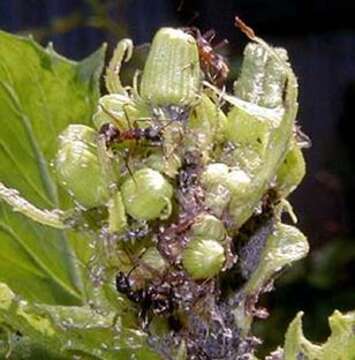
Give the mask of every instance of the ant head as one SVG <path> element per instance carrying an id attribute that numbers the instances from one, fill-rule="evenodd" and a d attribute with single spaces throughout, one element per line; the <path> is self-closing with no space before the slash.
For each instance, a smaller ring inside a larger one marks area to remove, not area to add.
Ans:
<path id="1" fill-rule="evenodd" d="M 116 126 L 111 123 L 106 123 L 102 125 L 99 131 L 99 134 L 103 136 L 108 144 L 114 142 L 114 141 L 119 139 L 120 137 L 121 132 L 120 131 Z"/>
<path id="2" fill-rule="evenodd" d="M 160 127 L 148 127 L 144 129 L 144 134 L 147 139 L 154 142 L 159 142 L 161 139 L 162 132 Z"/>
<path id="3" fill-rule="evenodd" d="M 126 293 L 130 289 L 130 285 L 128 277 L 123 272 L 119 272 L 116 277 L 116 290 L 122 293 Z"/>

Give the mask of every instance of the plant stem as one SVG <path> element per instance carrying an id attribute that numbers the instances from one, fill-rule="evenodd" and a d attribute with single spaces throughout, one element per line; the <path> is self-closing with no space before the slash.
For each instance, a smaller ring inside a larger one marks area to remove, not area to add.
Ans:
<path id="1" fill-rule="evenodd" d="M 52 210 L 42 210 L 36 207 L 27 200 L 22 197 L 17 190 L 6 187 L 3 183 L 0 182 L 0 198 L 13 208 L 13 210 L 19 212 L 24 215 L 36 222 L 59 229 L 63 229 L 68 227 L 65 223 L 65 219 L 64 212 L 58 209 Z"/>

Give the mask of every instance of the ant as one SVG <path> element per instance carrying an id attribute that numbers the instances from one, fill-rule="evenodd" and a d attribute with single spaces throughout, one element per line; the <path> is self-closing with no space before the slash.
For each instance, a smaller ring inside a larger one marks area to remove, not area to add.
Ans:
<path id="1" fill-rule="evenodd" d="M 220 87 L 223 85 L 227 78 L 229 71 L 229 67 L 226 62 L 223 56 L 215 52 L 215 49 L 222 46 L 227 43 L 227 40 L 224 40 L 220 43 L 214 47 L 213 47 L 211 43 L 215 36 L 215 30 L 210 30 L 203 34 L 202 35 L 198 28 L 192 27 L 183 29 L 185 32 L 195 37 L 197 44 L 201 66 L 204 72 L 210 79 L 215 84 Z"/>
<path id="2" fill-rule="evenodd" d="M 106 123 L 101 126 L 99 130 L 99 135 L 103 140 L 107 150 L 111 149 L 115 145 L 122 144 L 124 141 L 135 140 L 137 144 L 140 141 L 147 141 L 149 146 L 161 146 L 164 152 L 163 139 L 163 130 L 173 122 L 170 120 L 164 125 L 154 123 L 150 126 L 144 127 L 142 128 L 137 126 L 138 121 L 154 121 L 155 117 L 149 118 L 143 118 L 133 121 L 133 127 L 130 126 L 130 120 L 125 109 L 124 112 L 129 129 L 125 130 L 120 130 L 115 124 L 119 120 L 107 109 L 101 105 L 101 109 L 113 120 L 113 123 Z M 126 147 L 124 151 L 126 155 L 125 160 L 126 167 L 130 175 L 134 178 L 129 165 L 129 158 L 131 153 Z"/>
<path id="3" fill-rule="evenodd" d="M 173 297 L 173 291 L 171 286 L 168 282 L 160 281 L 154 285 L 154 281 L 145 288 L 141 289 L 133 289 L 129 276 L 120 271 L 116 277 L 116 287 L 117 291 L 125 295 L 131 301 L 137 304 L 141 305 L 141 315 L 145 323 L 147 323 L 147 315 L 150 309 L 154 315 L 161 315 L 172 314 L 176 306 Z"/>
<path id="4" fill-rule="evenodd" d="M 153 127 L 151 126 L 144 128 L 135 127 L 124 131 L 120 131 L 116 126 L 110 123 L 106 123 L 102 125 L 99 131 L 99 134 L 104 136 L 107 147 L 120 143 L 127 140 L 137 140 L 135 141 L 144 140 L 148 141 L 154 144 L 160 144 L 162 137 L 162 129 L 158 127 Z"/>
<path id="5" fill-rule="evenodd" d="M 149 313 L 160 316 L 165 316 L 170 319 L 174 319 L 173 315 L 179 306 L 179 295 L 175 293 L 174 288 L 180 285 L 180 287 L 186 283 L 186 278 L 183 272 L 176 271 L 162 276 L 158 275 L 149 285 L 144 288 L 134 290 L 130 280 L 130 273 L 126 274 L 122 272 L 119 272 L 116 277 L 116 287 L 117 291 L 125 295 L 128 299 L 141 307 L 139 316 L 143 319 L 143 328 L 147 328 L 150 322 Z M 190 289 L 190 286 L 184 286 L 189 289 Z"/>
<path id="6" fill-rule="evenodd" d="M 143 327 L 145 328 L 150 324 L 149 314 L 153 315 L 164 316 L 171 320 L 177 320 L 174 316 L 177 310 L 190 310 L 206 293 L 211 291 L 211 283 L 198 284 L 188 277 L 184 271 L 176 269 L 171 269 L 163 274 L 152 268 L 148 264 L 140 263 L 144 268 L 151 272 L 155 276 L 150 281 L 148 285 L 143 288 L 135 289 L 134 288 L 130 278 L 130 273 L 137 267 L 133 267 L 128 274 L 119 271 L 116 277 L 116 287 L 117 291 L 125 295 L 128 299 L 136 304 L 140 305 L 140 316 L 143 320 Z"/>

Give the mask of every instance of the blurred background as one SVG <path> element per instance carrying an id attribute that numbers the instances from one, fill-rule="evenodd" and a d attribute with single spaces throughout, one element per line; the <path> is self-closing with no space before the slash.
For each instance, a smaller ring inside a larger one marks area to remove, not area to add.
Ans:
<path id="1" fill-rule="evenodd" d="M 355 140 L 352 135 L 352 123 L 355 119 L 355 23 L 353 19 L 355 2 L 344 0 L 298 0 L 294 1 L 274 0 L 39 0 L 0 0 L 0 28 L 13 33 L 32 34 L 37 41 L 44 45 L 52 41 L 56 50 L 67 57 L 78 60 L 89 55 L 105 41 L 109 44 L 109 55 L 118 40 L 124 37 L 130 37 L 139 45 L 137 55 L 144 52 L 155 31 L 162 26 L 198 26 L 202 31 L 213 29 L 217 31 L 217 40 L 229 39 L 229 45 L 222 50 L 232 68 L 232 78 L 237 76 L 243 48 L 246 43 L 245 37 L 233 27 L 234 16 L 238 15 L 254 28 L 258 34 L 269 42 L 287 49 L 300 84 L 300 110 L 298 120 L 304 132 L 311 137 L 313 146 L 305 152 L 308 168 L 306 179 L 291 199 L 299 218 L 299 226 L 308 237 L 311 247 L 311 254 L 307 259 L 293 267 L 276 283 L 277 291 L 264 296 L 263 301 L 272 311 L 268 320 L 256 322 L 256 331 L 265 340 L 259 355 L 264 354 L 283 342 L 283 335 L 288 325 L 298 310 L 305 310 L 304 333 L 313 341 L 324 341 L 329 333 L 327 318 L 335 308 L 343 311 L 355 309 L 355 184 Z"/>

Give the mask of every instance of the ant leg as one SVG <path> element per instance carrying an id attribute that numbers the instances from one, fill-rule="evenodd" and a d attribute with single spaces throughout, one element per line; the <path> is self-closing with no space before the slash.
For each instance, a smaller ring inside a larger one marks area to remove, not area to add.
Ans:
<path id="1" fill-rule="evenodd" d="M 215 38 L 216 34 L 215 30 L 211 29 L 202 34 L 202 36 L 206 41 L 210 42 Z"/>
<path id="2" fill-rule="evenodd" d="M 127 125 L 129 129 L 132 129 L 131 123 L 129 117 L 128 113 L 126 109 L 126 106 L 128 106 L 128 104 L 124 104 L 126 105 L 123 105 L 123 110 Z"/>
<path id="3" fill-rule="evenodd" d="M 134 128 L 136 129 L 137 127 L 137 121 L 135 120 L 133 124 L 133 128 L 128 114 L 128 113 L 125 106 L 127 106 L 128 105 L 124 105 L 123 108 L 124 113 L 127 124 L 130 130 Z M 131 177 L 132 177 L 134 181 L 135 183 L 135 179 L 129 165 L 129 158 L 133 155 L 131 151 L 129 149 L 128 152 L 125 158 L 125 164 L 128 171 Z M 137 145 L 139 139 L 136 138 L 135 140 Z M 133 148 L 136 149 L 136 148 L 137 147 Z"/>
<path id="4" fill-rule="evenodd" d="M 133 173 L 130 167 L 129 162 L 130 153 L 128 149 L 128 152 L 127 149 L 124 149 L 125 154 L 123 158 L 124 158 L 124 162 L 127 170 L 130 176 L 136 184 L 136 181 Z"/>
<path id="5" fill-rule="evenodd" d="M 213 47 L 215 51 L 216 50 L 221 49 L 228 45 L 229 43 L 230 42 L 226 39 L 224 39 L 221 41 Z"/>
<path id="6" fill-rule="evenodd" d="M 186 65 L 182 68 L 182 71 L 186 71 L 188 69 L 194 70 L 193 69 L 197 64 L 198 63 L 194 61 Z"/>
<path id="7" fill-rule="evenodd" d="M 99 104 L 99 106 L 105 114 L 109 116 L 118 127 L 119 128 L 121 127 L 118 125 L 121 125 L 119 121 L 120 119 L 117 117 L 109 110 L 103 105 L 101 104 Z"/>
<path id="8" fill-rule="evenodd" d="M 149 302 L 145 298 L 142 305 L 142 308 L 139 313 L 139 316 L 142 320 L 142 327 L 144 331 L 147 331 L 152 321 L 152 317 L 150 316 L 149 315 Z M 148 303 L 148 304 L 145 304 L 145 302 L 148 302 Z"/>

